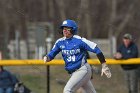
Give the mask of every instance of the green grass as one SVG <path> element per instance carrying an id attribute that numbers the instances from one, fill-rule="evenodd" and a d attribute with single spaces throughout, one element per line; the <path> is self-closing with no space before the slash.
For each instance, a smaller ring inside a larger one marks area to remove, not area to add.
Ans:
<path id="1" fill-rule="evenodd" d="M 23 83 L 24 82 L 26 86 L 30 88 L 30 89 L 35 91 L 37 93 L 45 93 L 45 88 L 46 87 L 42 86 L 46 84 L 44 83 L 45 84 L 41 83 L 40 85 L 40 78 L 41 80 L 40 76 L 30 75 L 31 74 L 27 75 L 23 75 L 22 78 Z M 31 83 L 32 82 L 34 83 Z"/>
<path id="2" fill-rule="evenodd" d="M 8 69 L 17 74 L 19 74 L 20 78 L 19 79 L 29 88 L 35 93 L 47 93 L 46 90 L 46 67 L 44 66 L 24 66 L 22 67 L 8 67 Z M 127 93 L 127 91 L 123 74 L 123 72 L 120 67 L 121 66 L 115 65 L 111 65 L 112 78 L 110 79 L 106 78 L 105 76 L 101 77 L 100 74 L 101 73 L 95 74 L 94 72 L 94 77 L 92 81 L 97 92 L 98 93 Z M 49 93 L 62 93 L 64 88 L 65 84 L 60 84 L 56 81 L 58 80 L 67 82 L 69 78 L 69 76 L 66 71 L 65 71 L 63 66 L 51 66 L 50 69 L 51 74 L 50 77 L 51 78 L 50 81 L 51 85 L 50 83 L 51 92 Z M 96 67 L 100 68 L 99 66 Z"/>

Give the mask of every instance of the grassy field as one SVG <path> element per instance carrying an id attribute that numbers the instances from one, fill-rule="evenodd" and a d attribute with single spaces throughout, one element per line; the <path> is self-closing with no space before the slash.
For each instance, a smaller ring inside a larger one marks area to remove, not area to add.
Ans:
<path id="1" fill-rule="evenodd" d="M 33 91 L 33 93 L 47 93 L 46 90 L 46 67 L 44 66 L 22 66 L 20 67 L 12 66 L 10 67 L 6 67 L 6 69 L 10 70 L 15 74 L 16 74 L 21 81 L 24 82 L 25 85 Z M 98 93 L 127 93 L 126 85 L 125 82 L 123 72 L 120 67 L 121 66 L 115 65 L 110 65 L 111 71 L 112 73 L 112 77 L 113 78 L 109 79 L 104 76 L 102 77 L 101 78 L 100 73 L 94 73 L 93 75 L 93 79 L 92 81 L 97 92 Z M 64 87 L 69 77 L 69 76 L 66 71 L 65 71 L 63 66 L 51 66 L 50 69 L 51 74 L 50 77 L 51 78 L 50 82 L 51 82 L 50 86 L 51 88 L 50 93 L 62 93 Z M 100 70 L 100 66 L 95 66 L 98 67 Z"/>

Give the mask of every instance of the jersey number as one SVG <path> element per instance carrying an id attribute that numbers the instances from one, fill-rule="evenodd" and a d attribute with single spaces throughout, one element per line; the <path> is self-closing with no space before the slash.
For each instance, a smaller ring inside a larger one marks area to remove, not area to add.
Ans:
<path id="1" fill-rule="evenodd" d="M 70 55 L 67 59 L 69 62 L 72 61 L 76 62 L 75 61 L 75 55 L 71 56 Z"/>

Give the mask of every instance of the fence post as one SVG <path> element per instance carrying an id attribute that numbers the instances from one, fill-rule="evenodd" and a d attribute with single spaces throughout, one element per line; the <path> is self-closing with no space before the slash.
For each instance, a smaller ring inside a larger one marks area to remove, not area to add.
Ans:
<path id="1" fill-rule="evenodd" d="M 0 60 L 2 60 L 2 52 L 0 50 Z"/>
<path id="2" fill-rule="evenodd" d="M 46 75 L 47 79 L 47 93 L 50 93 L 50 66 L 46 66 L 47 75 L 46 73 L 47 77 Z"/>
<path id="3" fill-rule="evenodd" d="M 50 93 L 50 66 L 46 66 L 47 74 L 47 93 Z M 52 46 L 51 42 L 52 44 L 52 39 L 48 37 L 47 39 L 46 37 L 47 49 L 47 54 L 49 52 Z"/>

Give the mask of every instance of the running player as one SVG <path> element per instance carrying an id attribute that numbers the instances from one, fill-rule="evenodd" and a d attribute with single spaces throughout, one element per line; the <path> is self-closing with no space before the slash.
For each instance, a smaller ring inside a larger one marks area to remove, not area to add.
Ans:
<path id="1" fill-rule="evenodd" d="M 96 43 L 90 41 L 77 35 L 76 34 L 78 30 L 78 28 L 76 22 L 72 20 L 65 20 L 60 27 L 62 29 L 63 37 L 57 40 L 52 49 L 45 57 L 44 55 L 44 62 L 48 62 L 54 59 L 55 56 L 61 51 L 63 59 L 64 59 L 65 63 L 65 69 L 71 76 L 65 87 L 63 91 L 63 93 L 74 93 L 78 88 L 82 87 L 85 91 L 87 93 L 96 93 L 96 92 L 90 80 L 91 78 L 91 68 L 89 64 L 87 63 L 86 52 L 86 51 L 90 51 L 91 52 L 96 53 L 97 56 L 102 65 L 102 70 L 101 75 L 105 74 L 109 79 L 111 76 L 110 70 L 106 64 L 105 58 L 103 54 L 99 48 L 98 48 Z"/>

